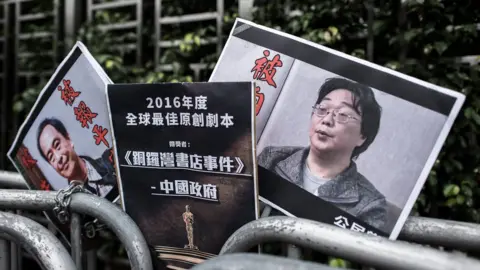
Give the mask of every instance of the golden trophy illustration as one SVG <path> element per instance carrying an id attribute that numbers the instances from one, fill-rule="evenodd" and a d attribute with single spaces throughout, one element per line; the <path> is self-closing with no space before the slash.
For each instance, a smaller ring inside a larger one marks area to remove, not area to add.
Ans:
<path id="1" fill-rule="evenodd" d="M 188 242 L 188 243 L 184 248 L 199 250 L 197 249 L 199 248 L 194 245 L 193 225 L 194 221 L 194 216 L 192 212 L 190 212 L 190 206 L 188 205 L 185 206 L 186 210 L 182 215 L 183 219 L 185 223 L 186 227 Z"/>

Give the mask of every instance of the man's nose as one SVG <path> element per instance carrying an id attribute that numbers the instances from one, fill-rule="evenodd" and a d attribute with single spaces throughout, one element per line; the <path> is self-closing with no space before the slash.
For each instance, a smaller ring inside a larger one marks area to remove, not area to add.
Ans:
<path id="1" fill-rule="evenodd" d="M 323 117 L 321 121 L 323 123 L 321 124 L 329 125 L 329 126 L 333 125 L 333 120 L 334 122 L 333 116 L 333 112 L 329 112 L 328 114 Z"/>
<path id="2" fill-rule="evenodd" d="M 53 154 L 54 158 L 54 163 L 57 167 L 58 166 L 61 160 L 61 155 L 55 151 Z"/>

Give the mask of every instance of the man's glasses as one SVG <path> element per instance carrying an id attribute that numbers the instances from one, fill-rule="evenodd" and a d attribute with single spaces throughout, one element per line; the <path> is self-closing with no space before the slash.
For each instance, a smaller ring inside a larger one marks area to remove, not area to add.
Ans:
<path id="1" fill-rule="evenodd" d="M 359 120 L 359 119 L 355 117 L 348 114 L 342 113 L 337 110 L 332 110 L 334 120 L 339 123 L 346 123 L 353 120 Z M 326 108 L 313 106 L 314 112 L 318 117 L 323 117 L 327 116 L 330 112 L 330 110 Z"/>

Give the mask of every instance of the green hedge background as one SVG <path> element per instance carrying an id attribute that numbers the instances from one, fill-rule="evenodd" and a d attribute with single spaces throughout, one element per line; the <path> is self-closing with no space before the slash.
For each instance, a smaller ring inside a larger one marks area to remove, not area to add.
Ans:
<path id="1" fill-rule="evenodd" d="M 460 56 L 480 54 L 478 46 L 480 42 L 478 27 L 480 16 L 480 1 L 446 1 L 432 0 L 416 1 L 410 0 L 402 1 L 308 0 L 298 0 L 284 1 L 256 1 L 252 21 L 283 31 L 401 72 L 463 93 L 468 97 L 414 207 L 412 215 L 416 215 L 476 223 L 480 223 L 480 189 L 479 185 L 480 151 L 479 141 L 480 117 L 480 83 L 478 62 L 474 64 L 458 62 Z M 156 72 L 152 61 L 147 60 L 140 66 L 127 65 L 121 52 L 115 50 L 111 45 L 130 38 L 128 33 L 123 36 L 113 35 L 99 31 L 97 25 L 108 22 L 121 22 L 127 19 L 112 11 L 98 13 L 93 22 L 82 25 L 77 38 L 84 42 L 114 82 L 158 82 L 193 81 L 192 76 L 187 67 L 190 62 L 215 63 L 219 56 L 214 52 L 205 51 L 200 45 L 199 37 L 216 32 L 212 26 L 201 25 L 187 32 L 175 31 L 166 33 L 165 38 L 182 38 L 184 42 L 180 46 L 162 51 L 161 62 L 174 65 L 174 71 L 168 73 Z M 14 106 L 15 112 L 24 113 L 31 106 L 45 82 L 29 87 L 18 97 Z M 233 5 L 225 11 L 223 35 L 225 41 L 237 15 L 237 6 Z M 187 1 L 174 1 L 163 11 L 165 15 L 183 13 Z M 331 259 L 329 264 L 341 267 L 353 265 L 341 260 Z M 147 40 L 152 36 L 153 29 L 146 27 L 144 33 Z M 210 74 L 204 74 L 202 80 L 207 81 Z M 145 25 L 154 25 L 147 21 Z"/>

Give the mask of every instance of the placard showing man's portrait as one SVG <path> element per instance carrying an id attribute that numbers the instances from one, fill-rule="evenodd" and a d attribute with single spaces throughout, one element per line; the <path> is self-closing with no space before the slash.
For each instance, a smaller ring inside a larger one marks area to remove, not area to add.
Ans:
<path id="1" fill-rule="evenodd" d="M 39 95 L 37 100 L 26 119 L 20 128 L 16 138 L 8 154 L 9 158 L 23 177 L 30 189 L 43 190 L 58 190 L 66 188 L 73 180 L 82 184 L 86 191 L 114 202 L 119 198 L 117 184 L 117 178 L 113 159 L 112 140 L 105 91 L 107 84 L 112 83 L 106 74 L 81 42 L 77 42 L 59 66 Z M 62 226 L 52 212 L 46 214 L 58 226 Z"/>
<path id="2" fill-rule="evenodd" d="M 411 210 L 465 99 L 463 94 L 428 83 L 406 75 L 284 33 L 243 20 L 237 19 L 219 60 L 210 78 L 211 82 L 251 80 L 255 82 L 257 118 L 257 152 L 259 172 L 260 199 L 284 214 L 330 223 L 350 230 L 396 238 Z"/>

